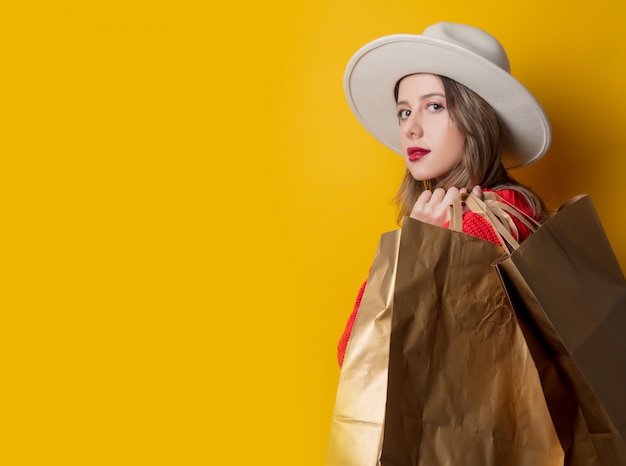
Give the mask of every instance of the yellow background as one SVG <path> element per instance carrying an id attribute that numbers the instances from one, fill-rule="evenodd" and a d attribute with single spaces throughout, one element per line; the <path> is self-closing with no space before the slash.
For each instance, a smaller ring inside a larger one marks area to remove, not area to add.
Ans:
<path id="1" fill-rule="evenodd" d="M 469 23 L 490 30 L 507 48 L 514 74 L 538 97 L 553 123 L 554 143 L 545 160 L 513 174 L 536 189 L 553 208 L 578 193 L 590 193 L 623 269 L 626 264 L 626 246 L 623 184 L 626 161 L 625 13 L 621 1 L 541 1 L 291 0 L 220 2 L 181 1 L 5 2 L 0 17 L 2 48 L 2 200 L 1 407 L 0 463 L 8 465 L 156 465 L 320 465 L 323 461 L 338 374 L 334 348 L 370 264 L 381 232 L 395 228 L 395 209 L 391 202 L 402 173 L 401 161 L 368 135 L 351 115 L 342 92 L 342 71 L 351 54 L 367 41 L 392 32 L 420 33 L 428 24 L 443 20 Z"/>

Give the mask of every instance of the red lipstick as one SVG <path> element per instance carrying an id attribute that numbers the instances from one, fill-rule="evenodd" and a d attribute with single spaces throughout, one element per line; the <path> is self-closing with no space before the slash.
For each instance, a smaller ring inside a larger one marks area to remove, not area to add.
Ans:
<path id="1" fill-rule="evenodd" d="M 423 157 L 429 153 L 431 151 L 420 147 L 410 147 L 407 149 L 407 154 L 410 162 L 411 161 L 416 161 Z"/>

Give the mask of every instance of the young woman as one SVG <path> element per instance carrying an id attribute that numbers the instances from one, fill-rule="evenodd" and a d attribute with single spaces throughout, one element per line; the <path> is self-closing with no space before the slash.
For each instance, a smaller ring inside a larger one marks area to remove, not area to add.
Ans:
<path id="1" fill-rule="evenodd" d="M 439 23 L 427 28 L 422 35 L 393 35 L 378 39 L 361 48 L 352 58 L 347 66 L 344 83 L 347 99 L 355 115 L 368 131 L 384 144 L 402 156 L 406 165 L 406 172 L 396 198 L 399 206 L 398 222 L 405 216 L 444 228 L 449 226 L 449 207 L 458 194 L 471 191 L 480 197 L 483 191 L 493 191 L 540 222 L 547 214 L 544 203 L 532 190 L 518 183 L 508 174 L 507 169 L 528 165 L 544 155 L 550 144 L 550 126 L 543 110 L 531 94 L 512 76 L 505 51 L 494 37 L 474 27 L 451 23 Z M 489 224 L 478 214 L 468 212 L 463 215 L 463 231 L 498 244 L 498 237 Z M 366 284 L 360 290 L 354 309 L 338 345 L 338 361 L 341 366 Z M 522 241 L 531 233 L 524 225 L 515 220 L 517 240 Z"/>

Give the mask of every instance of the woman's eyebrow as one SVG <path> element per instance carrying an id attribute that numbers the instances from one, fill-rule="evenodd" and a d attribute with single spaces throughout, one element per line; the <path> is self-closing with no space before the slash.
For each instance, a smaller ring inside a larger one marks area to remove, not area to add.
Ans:
<path id="1" fill-rule="evenodd" d="M 431 93 L 423 95 L 420 99 L 421 100 L 425 100 L 434 97 L 440 97 L 445 98 L 445 94 L 444 94 L 436 92 L 435 93 Z"/>
<path id="2" fill-rule="evenodd" d="M 419 100 L 423 101 L 429 99 L 433 97 L 440 97 L 445 99 L 445 95 L 440 93 L 430 93 L 420 96 Z M 399 101 L 398 100 L 397 105 L 408 105 L 408 101 Z"/>

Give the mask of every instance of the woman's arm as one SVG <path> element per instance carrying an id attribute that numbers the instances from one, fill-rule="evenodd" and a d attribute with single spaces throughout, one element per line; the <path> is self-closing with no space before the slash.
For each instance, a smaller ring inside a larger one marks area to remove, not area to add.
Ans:
<path id="1" fill-rule="evenodd" d="M 353 310 L 347 322 L 346 326 L 337 346 L 337 357 L 340 368 L 342 366 L 347 346 L 354 323 L 359 309 L 363 294 L 367 284 L 366 280 L 361 287 L 356 299 L 355 305 Z"/>

